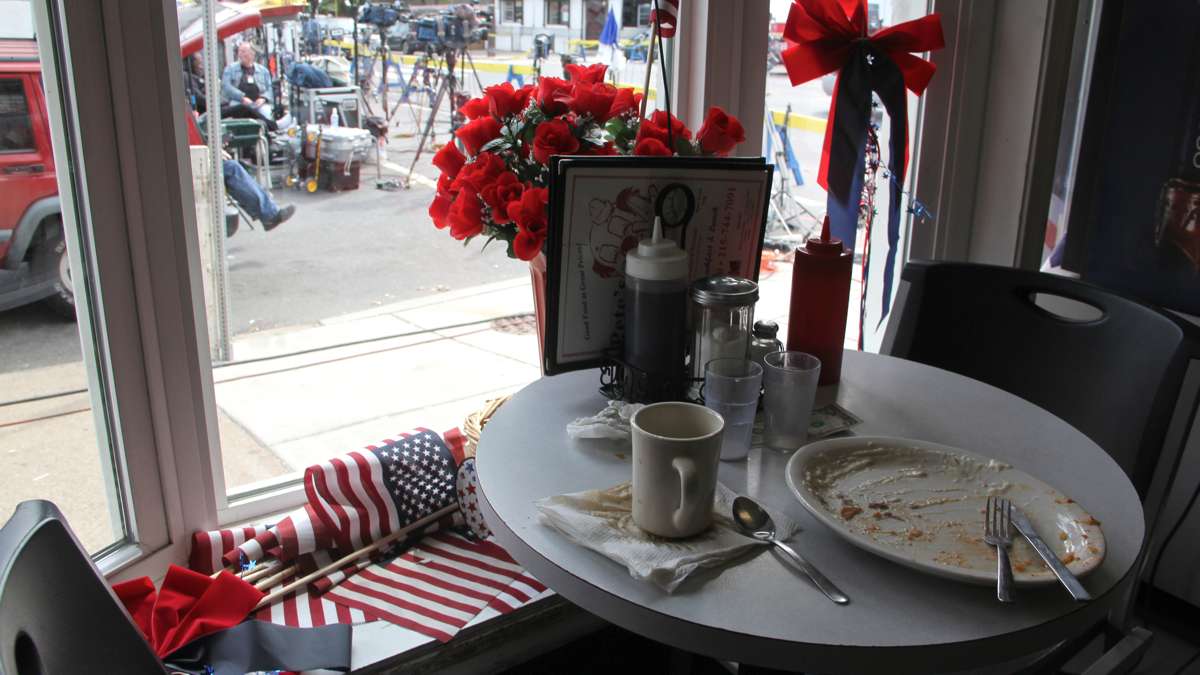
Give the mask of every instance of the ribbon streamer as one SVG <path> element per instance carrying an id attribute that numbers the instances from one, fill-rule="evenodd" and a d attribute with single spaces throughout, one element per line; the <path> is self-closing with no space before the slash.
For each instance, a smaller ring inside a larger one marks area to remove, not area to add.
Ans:
<path id="1" fill-rule="evenodd" d="M 886 318 L 889 308 L 899 231 L 901 191 L 907 164 L 907 111 L 905 89 L 919 95 L 925 90 L 936 69 L 933 64 L 911 53 L 940 49 L 945 45 L 938 13 L 883 29 L 868 36 L 866 0 L 794 0 L 783 35 L 792 45 L 781 54 L 793 86 L 837 70 L 837 74 L 817 182 L 827 190 L 827 207 L 832 235 L 842 240 L 852 251 L 855 243 L 865 164 L 865 147 L 872 106 L 872 92 L 878 95 L 891 120 L 888 167 L 897 180 L 890 180 L 887 239 L 888 247 L 884 273 L 882 318 Z"/>

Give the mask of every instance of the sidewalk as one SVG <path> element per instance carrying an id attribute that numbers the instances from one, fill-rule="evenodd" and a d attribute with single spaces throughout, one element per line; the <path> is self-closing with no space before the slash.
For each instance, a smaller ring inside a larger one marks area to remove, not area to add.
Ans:
<path id="1" fill-rule="evenodd" d="M 315 327 L 251 334 L 234 340 L 235 363 L 215 369 L 216 399 L 222 413 L 294 472 L 341 452 L 382 440 L 421 425 L 439 431 L 461 426 L 465 417 L 483 406 L 486 400 L 514 392 L 541 376 L 529 278 L 523 277 L 423 298 L 325 320 Z M 781 325 L 780 338 L 786 341 L 786 321 L 791 281 L 791 264 L 780 262 L 762 273 L 756 319 L 772 319 Z M 306 351 L 314 351 L 261 361 L 255 359 Z M 507 321 L 493 319 L 516 315 L 524 318 Z M 848 345 L 858 336 L 847 335 Z"/>
<path id="2" fill-rule="evenodd" d="M 313 328 L 281 330 L 244 336 L 234 340 L 235 363 L 214 369 L 216 399 L 221 411 L 294 472 L 334 455 L 422 426 L 441 431 L 458 426 L 488 399 L 511 393 L 540 376 L 531 293 L 527 276 L 327 319 Z M 524 314 L 521 320 L 497 321 L 493 319 Z M 281 354 L 296 355 L 254 361 Z"/>

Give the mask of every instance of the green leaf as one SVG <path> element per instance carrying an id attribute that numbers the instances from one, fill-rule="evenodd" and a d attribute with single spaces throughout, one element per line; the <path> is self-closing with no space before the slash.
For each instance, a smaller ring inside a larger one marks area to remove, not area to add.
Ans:
<path id="1" fill-rule="evenodd" d="M 698 154 L 690 141 L 681 137 L 677 137 L 674 139 L 675 143 L 675 150 L 679 156 L 694 156 Z"/>
<path id="2" fill-rule="evenodd" d="M 506 150 L 510 148 L 512 143 L 508 138 L 500 137 L 490 141 L 480 148 L 480 152 L 487 151 Z"/>
<path id="3" fill-rule="evenodd" d="M 523 130 L 526 125 L 525 121 L 519 119 L 509 125 L 509 128 L 513 137 L 517 137 L 521 134 Z"/>
<path id="4" fill-rule="evenodd" d="M 605 130 L 615 139 L 619 138 L 624 134 L 628 132 L 629 128 L 624 119 L 620 116 L 617 116 L 610 119 L 605 125 Z"/>
<path id="5" fill-rule="evenodd" d="M 509 257 L 515 259 L 517 258 L 514 247 L 514 242 L 515 238 L 507 240 L 507 248 L 506 252 Z"/>

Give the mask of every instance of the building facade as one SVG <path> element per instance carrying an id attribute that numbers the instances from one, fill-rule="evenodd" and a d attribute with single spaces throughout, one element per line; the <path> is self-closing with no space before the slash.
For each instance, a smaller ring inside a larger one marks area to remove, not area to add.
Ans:
<path id="1" fill-rule="evenodd" d="M 610 9 L 617 21 L 622 39 L 649 28 L 650 0 L 495 0 L 495 47 L 502 51 L 532 51 L 535 36 L 542 34 L 551 36 L 553 49 L 557 53 L 570 53 L 578 49 L 581 41 L 598 40 Z"/>

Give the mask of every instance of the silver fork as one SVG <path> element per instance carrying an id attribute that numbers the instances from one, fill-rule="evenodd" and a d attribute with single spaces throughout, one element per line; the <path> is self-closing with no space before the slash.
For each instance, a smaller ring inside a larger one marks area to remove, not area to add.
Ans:
<path id="1" fill-rule="evenodd" d="M 1007 549 L 1012 543 L 1011 503 L 1008 499 L 1000 497 L 988 497 L 985 518 L 985 543 L 995 546 L 997 553 L 997 597 L 1002 602 L 1013 602 L 1012 588 L 1013 584 L 1012 571 Z"/>

